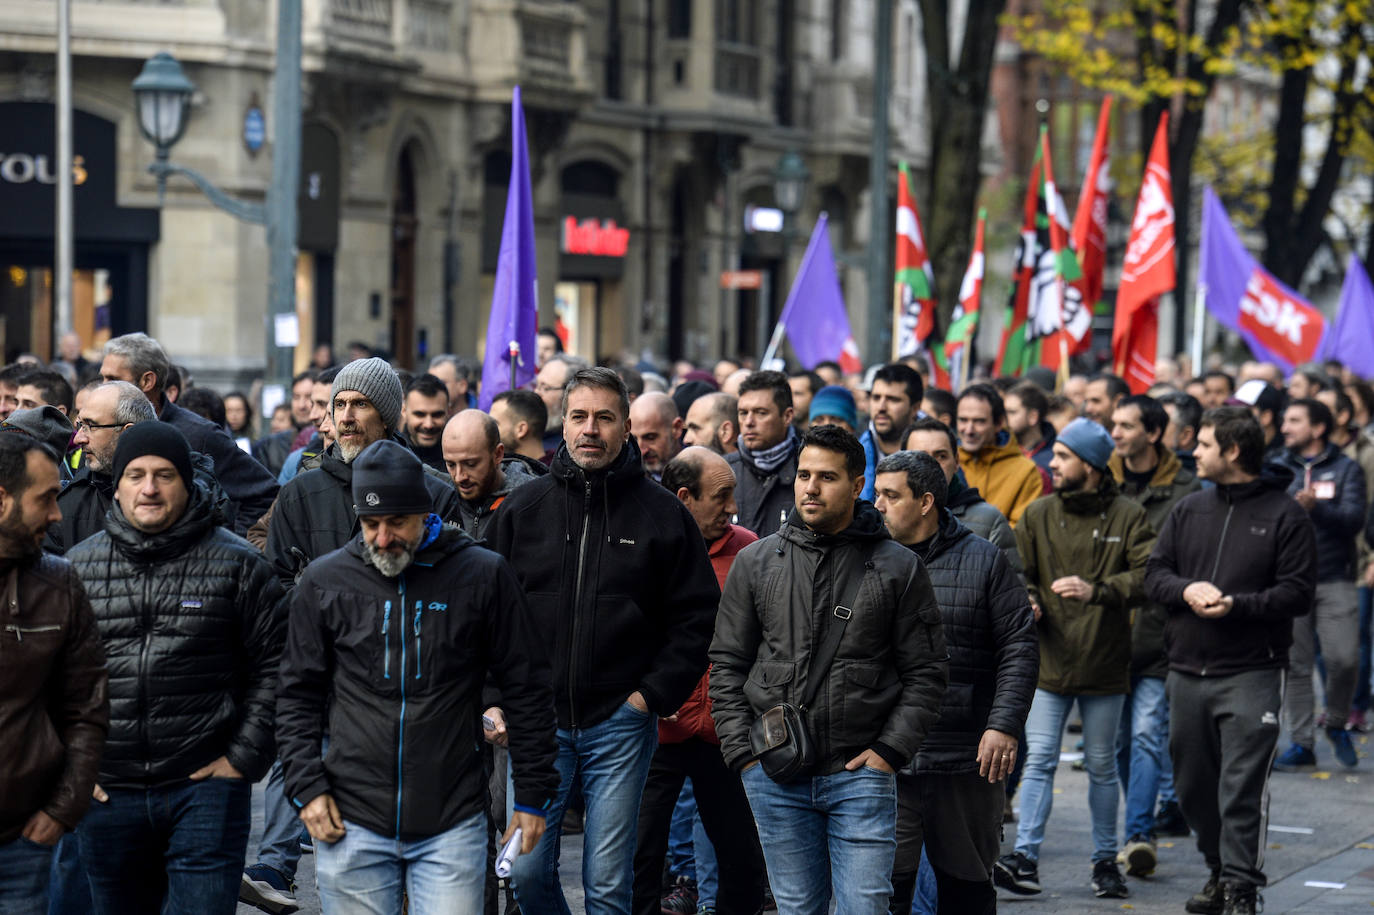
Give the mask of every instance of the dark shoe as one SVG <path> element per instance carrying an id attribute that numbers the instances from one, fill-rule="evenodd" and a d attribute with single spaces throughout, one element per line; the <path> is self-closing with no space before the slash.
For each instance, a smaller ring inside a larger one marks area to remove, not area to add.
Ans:
<path id="1" fill-rule="evenodd" d="M 1349 732 L 1342 728 L 1326 728 L 1327 736 L 1332 745 L 1334 755 L 1341 764 L 1347 768 L 1355 768 L 1358 763 L 1358 757 Z"/>
<path id="2" fill-rule="evenodd" d="M 1176 837 L 1186 837 L 1190 834 L 1190 830 L 1182 814 L 1178 802 L 1170 801 L 1161 805 L 1155 819 L 1154 830 L 1156 835 Z"/>
<path id="3" fill-rule="evenodd" d="M 1227 883 L 1223 887 L 1224 903 L 1221 915 L 1256 915 L 1259 898 L 1255 885 L 1243 883 Z"/>
<path id="4" fill-rule="evenodd" d="M 295 887 L 279 871 L 265 864 L 256 864 L 245 869 L 241 879 L 239 897 L 241 901 L 274 915 L 295 912 L 298 908 L 294 892 Z"/>
<path id="5" fill-rule="evenodd" d="M 697 889 L 695 883 L 688 878 L 680 878 L 679 883 L 665 896 L 661 900 L 660 912 L 664 915 L 694 915 L 697 911 Z"/>
<path id="6" fill-rule="evenodd" d="M 1202 890 L 1192 896 L 1185 904 L 1185 910 L 1196 915 L 1221 915 L 1224 905 L 1224 900 L 1218 872 L 1213 871 Z"/>
<path id="7" fill-rule="evenodd" d="M 1101 898 L 1126 898 L 1129 893 L 1124 879 L 1114 861 L 1099 861 L 1094 864 L 1091 883 L 1096 895 Z"/>
<path id="8" fill-rule="evenodd" d="M 1295 743 L 1288 748 L 1285 752 L 1275 759 L 1272 769 L 1282 772 L 1295 772 L 1316 768 L 1316 758 L 1313 750 Z"/>
<path id="9" fill-rule="evenodd" d="M 1032 895 L 1041 893 L 1037 865 L 1022 853 L 1014 852 L 998 858 L 993 870 L 994 884 L 1011 892 L 1022 895 Z"/>
<path id="10" fill-rule="evenodd" d="M 1153 873 L 1157 865 L 1157 856 L 1155 844 L 1149 836 L 1137 835 L 1128 840 L 1123 851 L 1128 875 L 1135 877 L 1148 877 Z"/>
<path id="11" fill-rule="evenodd" d="M 570 808 L 565 810 L 561 823 L 561 830 L 563 834 L 570 835 L 582 834 L 584 830 L 584 813 L 580 810 Z"/>

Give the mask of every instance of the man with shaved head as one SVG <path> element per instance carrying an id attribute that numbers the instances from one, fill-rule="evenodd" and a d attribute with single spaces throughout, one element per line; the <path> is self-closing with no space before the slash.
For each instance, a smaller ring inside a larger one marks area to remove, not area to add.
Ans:
<path id="1" fill-rule="evenodd" d="M 737 452 L 738 426 L 738 401 L 736 397 L 722 392 L 714 392 L 695 399 L 687 411 L 683 439 L 684 446 L 702 446 L 722 456 Z"/>
<path id="2" fill-rule="evenodd" d="M 649 392 L 641 395 L 632 402 L 630 409 L 631 430 L 640 449 L 642 462 L 646 475 L 657 482 L 661 477 L 665 466 L 679 452 L 683 423 L 675 404 L 668 395 L 660 392 Z"/>
<path id="3" fill-rule="evenodd" d="M 459 521 L 463 529 L 475 539 L 482 540 L 497 508 L 514 489 L 536 479 L 535 473 L 527 462 L 514 458 L 506 458 L 498 423 L 489 415 L 477 409 L 467 409 L 459 412 L 449 420 L 442 434 L 442 452 L 446 468 L 459 493 Z"/>
<path id="4" fill-rule="evenodd" d="M 724 762 L 710 713 L 709 672 L 703 673 L 690 697 L 671 718 L 659 723 L 659 745 L 654 754 L 640 804 L 634 871 L 634 915 L 654 915 L 660 911 L 659 889 L 675 805 L 686 778 L 692 779 L 694 796 L 719 874 L 716 900 L 697 898 L 701 910 L 727 912 L 751 913 L 758 910 L 762 897 L 764 865 L 755 827 L 741 781 Z M 666 464 L 661 483 L 687 507 L 703 536 L 718 582 L 722 587 L 737 552 L 759 538 L 729 520 L 738 511 L 734 499 L 735 475 L 722 456 L 704 447 L 688 447 Z M 698 864 L 698 886 L 705 884 Z"/>

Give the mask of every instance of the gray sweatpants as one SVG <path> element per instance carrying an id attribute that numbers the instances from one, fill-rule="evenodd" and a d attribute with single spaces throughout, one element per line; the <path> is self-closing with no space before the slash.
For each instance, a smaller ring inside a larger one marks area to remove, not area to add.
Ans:
<path id="1" fill-rule="evenodd" d="M 1279 712 L 1282 704 L 1285 673 L 1277 668 L 1216 677 L 1200 677 L 1169 671 L 1166 688 L 1171 712 L 1169 747 L 1174 766 L 1175 784 L 1184 818 L 1198 835 L 1198 846 L 1211 870 L 1220 872 L 1223 881 L 1265 886 L 1263 863 L 1268 817 L 1268 779 L 1279 735 Z"/>
<path id="2" fill-rule="evenodd" d="M 1315 750 L 1313 670 L 1314 666 L 1315 642 L 1319 642 L 1326 670 L 1326 727 L 1341 728 L 1345 726 L 1357 684 L 1359 658 L 1357 592 L 1353 582 L 1326 581 L 1318 583 L 1313 612 L 1293 620 L 1293 643 L 1289 653 L 1290 671 L 1283 709 L 1283 724 L 1295 743 Z"/>

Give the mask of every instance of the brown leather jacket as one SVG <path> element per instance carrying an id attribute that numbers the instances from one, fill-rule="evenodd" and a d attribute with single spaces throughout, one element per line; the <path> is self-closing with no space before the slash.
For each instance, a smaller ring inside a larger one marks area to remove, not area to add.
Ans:
<path id="1" fill-rule="evenodd" d="M 88 809 L 108 726 L 109 710 L 104 650 L 87 596 L 69 561 L 44 554 L 19 565 L 0 559 L 0 724 L 0 846 L 16 839 L 33 813 L 42 810 L 71 830 Z"/>

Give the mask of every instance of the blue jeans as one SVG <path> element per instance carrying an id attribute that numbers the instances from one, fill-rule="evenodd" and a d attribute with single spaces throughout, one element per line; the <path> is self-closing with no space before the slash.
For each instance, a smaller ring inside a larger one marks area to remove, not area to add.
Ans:
<path id="1" fill-rule="evenodd" d="M 54 848 L 41 845 L 21 837 L 0 846 L 0 915 L 46 915 L 48 903 L 49 874 Z"/>
<path id="2" fill-rule="evenodd" d="M 1367 713 L 1370 709 L 1371 693 L 1371 676 L 1374 672 L 1371 668 L 1371 608 L 1374 603 L 1374 592 L 1370 588 L 1361 586 L 1357 589 L 1359 657 L 1355 695 L 1352 701 L 1352 709 Z M 1373 480 L 1368 485 L 1374 485 Z"/>
<path id="3" fill-rule="evenodd" d="M 698 906 L 702 908 L 715 908 L 719 884 L 719 874 L 715 852 L 698 813 L 693 817 L 693 833 L 694 865 L 697 876 Z"/>
<path id="4" fill-rule="evenodd" d="M 547 814 L 547 830 L 532 853 L 517 858 L 512 870 L 516 899 L 522 911 L 544 915 L 571 915 L 559 881 L 558 866 L 561 821 L 569 796 L 577 788 L 585 800 L 582 880 L 587 915 L 629 915 L 633 892 L 633 870 L 639 803 L 657 742 L 657 718 L 625 703 L 609 719 L 587 728 L 557 729 L 558 753 L 556 763 L 560 776 L 559 794 Z M 508 790 L 508 812 L 515 797 L 513 787 Z"/>
<path id="5" fill-rule="evenodd" d="M 270 866 L 282 874 L 290 882 L 294 881 L 301 854 L 300 841 L 302 826 L 298 811 L 284 796 L 284 781 L 281 763 L 278 759 L 273 764 L 263 785 L 262 796 L 264 827 L 259 849 L 258 863 Z"/>
<path id="6" fill-rule="evenodd" d="M 693 826 L 696 819 L 696 807 L 692 782 L 686 778 L 673 811 L 669 833 L 668 860 L 669 869 L 675 876 L 687 876 L 696 881 L 694 842 L 695 837 Z"/>
<path id="7" fill-rule="evenodd" d="M 1153 835 L 1155 804 L 1165 772 L 1171 770 L 1168 752 L 1168 705 L 1164 679 L 1152 677 L 1132 677 L 1132 692 L 1123 705 L 1117 742 L 1117 766 L 1120 782 L 1125 795 L 1125 836 Z"/>
<path id="8" fill-rule="evenodd" d="M 756 823 L 779 915 L 826 915 L 833 895 L 837 915 L 885 915 L 892 892 L 891 876 L 896 850 L 896 787 L 894 774 L 866 767 L 777 785 L 756 764 L 743 771 L 742 779 Z"/>
<path id="9" fill-rule="evenodd" d="M 445 832 L 422 840 L 406 841 L 379 835 L 345 819 L 345 836 L 335 843 L 316 842 L 316 876 L 323 915 L 394 915 L 402 910 L 403 891 L 409 900 L 409 911 L 415 915 L 481 915 L 483 910 L 487 849 L 487 817 L 480 811 Z"/>
<path id="10" fill-rule="evenodd" d="M 169 915 L 234 915 L 250 827 L 251 784 L 241 779 L 210 778 L 197 782 L 185 781 L 153 788 L 107 788 L 108 802 L 93 802 L 77 830 L 81 857 L 89 875 L 95 915 L 141 915 L 154 912 Z"/>
<path id="11" fill-rule="evenodd" d="M 1117 853 L 1116 820 L 1118 797 L 1117 776 L 1114 765 L 1115 745 L 1124 695 L 1092 696 L 1061 695 L 1037 688 L 1026 723 L 1026 762 L 1021 785 L 1021 811 L 1014 850 L 1037 862 L 1053 800 L 1053 778 L 1059 761 L 1064 724 L 1073 703 L 1077 698 L 1083 721 L 1084 763 L 1090 780 L 1089 799 L 1094 847 L 1092 862 L 1114 861 Z"/>
<path id="12" fill-rule="evenodd" d="M 47 915 L 88 915 L 92 909 L 92 897 L 89 880 L 79 852 L 79 841 L 76 833 L 67 833 L 58 843 L 51 864 Z"/>

